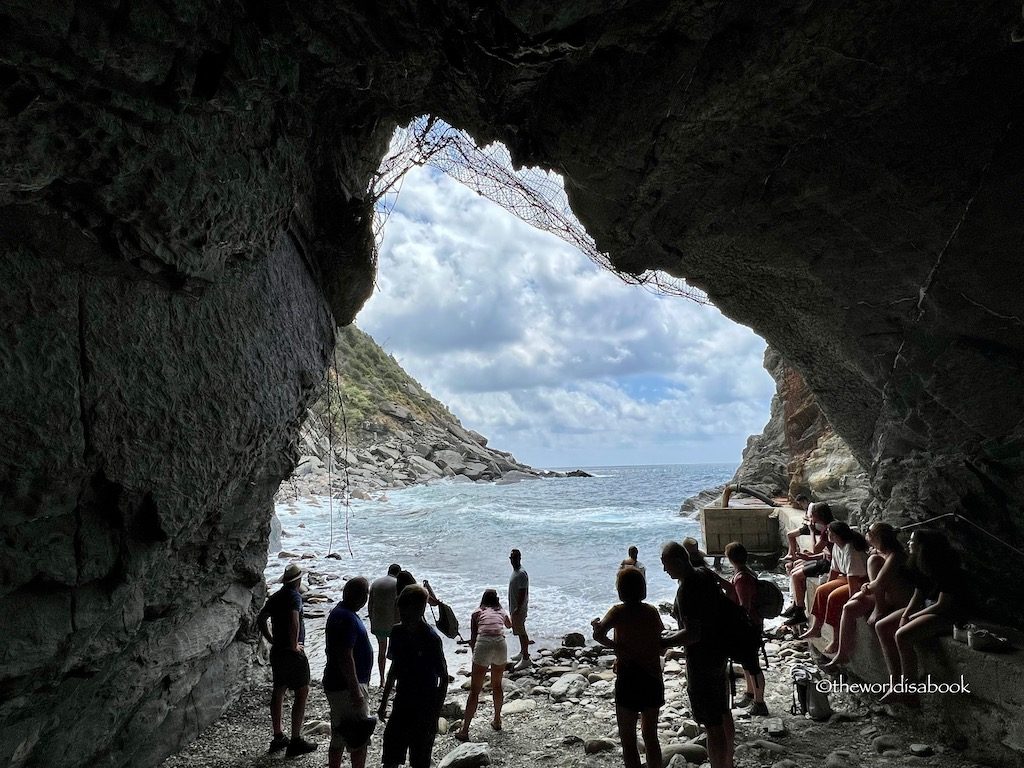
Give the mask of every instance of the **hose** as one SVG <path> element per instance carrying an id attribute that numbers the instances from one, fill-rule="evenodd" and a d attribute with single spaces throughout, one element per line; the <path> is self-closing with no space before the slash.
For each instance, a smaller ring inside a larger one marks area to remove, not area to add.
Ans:
<path id="1" fill-rule="evenodd" d="M 726 485 L 723 493 L 722 508 L 728 508 L 730 498 L 733 492 L 746 494 L 764 502 L 767 506 L 774 507 L 778 506 L 775 501 L 760 492 L 738 484 Z"/>

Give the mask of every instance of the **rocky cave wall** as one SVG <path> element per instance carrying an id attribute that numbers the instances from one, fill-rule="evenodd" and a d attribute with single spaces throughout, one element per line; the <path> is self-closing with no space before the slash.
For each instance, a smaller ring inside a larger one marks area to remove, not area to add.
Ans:
<path id="1" fill-rule="evenodd" d="M 777 384 L 771 403 L 769 420 L 760 434 L 749 437 L 738 469 L 731 482 L 759 489 L 771 495 L 789 495 L 807 494 L 812 500 L 828 502 L 838 517 L 856 524 L 865 521 L 870 498 L 868 475 L 846 443 L 832 428 L 800 372 L 787 363 L 773 348 L 767 347 L 763 364 Z"/>
<path id="2" fill-rule="evenodd" d="M 13 0 L 0 7 L 0 266 L 2 406 L 0 453 L 0 611 L 9 618 L 0 649 L 0 760 L 17 766 L 149 764 L 215 715 L 239 683 L 253 640 L 251 625 L 273 489 L 290 468 L 299 415 L 326 362 L 333 322 L 348 323 L 372 287 L 374 265 L 367 186 L 394 126 L 422 113 L 433 113 L 485 140 L 503 140 L 518 161 L 558 170 L 580 219 L 621 270 L 663 269 L 700 285 L 726 314 L 756 329 L 804 378 L 826 417 L 871 475 L 871 514 L 912 520 L 957 509 L 1019 546 L 1024 492 L 1024 321 L 1018 308 L 1024 200 L 1024 53 L 1020 3 L 985 0 L 965 14 L 962 3 L 650 1 L 303 3 Z M 956 533 L 982 583 L 999 584 L 990 540 L 966 527 Z M 1019 597 L 999 588 L 1009 615 L 1020 615 Z"/>

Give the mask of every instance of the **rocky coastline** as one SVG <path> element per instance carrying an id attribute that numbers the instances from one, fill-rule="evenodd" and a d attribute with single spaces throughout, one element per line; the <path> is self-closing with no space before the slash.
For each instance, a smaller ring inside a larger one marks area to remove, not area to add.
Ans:
<path id="1" fill-rule="evenodd" d="M 279 503 L 302 497 L 327 496 L 366 500 L 380 497 L 384 492 L 432 481 L 513 483 L 525 480 L 588 475 L 580 469 L 567 473 L 536 469 L 518 461 L 512 453 L 491 447 L 487 437 L 467 427 L 442 403 L 434 398 L 368 335 L 352 325 L 337 332 L 335 364 L 320 388 L 316 399 L 307 412 L 298 436 L 299 457 L 289 478 L 281 484 L 275 500 Z"/>
<path id="2" fill-rule="evenodd" d="M 767 347 L 763 365 L 777 384 L 771 403 L 769 420 L 760 434 L 749 436 L 741 462 L 729 484 L 740 484 L 774 497 L 794 497 L 802 492 L 813 500 L 829 503 L 837 517 L 858 524 L 866 519 L 871 496 L 868 475 L 846 442 L 835 432 L 800 372 L 786 362 L 775 349 Z M 692 518 L 722 494 L 724 485 L 703 491 L 682 501 L 679 513 Z"/>

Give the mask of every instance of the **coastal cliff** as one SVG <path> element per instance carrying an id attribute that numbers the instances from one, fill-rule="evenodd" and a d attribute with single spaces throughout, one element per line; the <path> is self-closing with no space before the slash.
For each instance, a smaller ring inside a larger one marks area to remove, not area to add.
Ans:
<path id="1" fill-rule="evenodd" d="M 773 348 L 767 347 L 763 365 L 777 383 L 771 404 L 769 420 L 760 434 L 749 437 L 742 455 L 742 461 L 730 483 L 743 485 L 771 496 L 794 496 L 803 493 L 813 500 L 828 502 L 838 516 L 855 523 L 864 518 L 870 498 L 869 476 L 844 440 L 835 432 L 802 375 Z M 721 494 L 720 486 L 686 499 L 681 506 L 681 512 L 692 514 Z"/>
<path id="2" fill-rule="evenodd" d="M 376 492 L 447 477 L 462 481 L 498 481 L 507 482 L 553 476 L 561 473 L 541 472 L 517 461 L 511 453 L 488 447 L 488 438 L 464 426 L 446 406 L 431 395 L 367 334 L 352 325 L 338 330 L 332 364 L 304 420 L 299 437 L 300 458 L 293 473 L 278 492 L 278 499 L 329 494 L 366 499 Z"/>

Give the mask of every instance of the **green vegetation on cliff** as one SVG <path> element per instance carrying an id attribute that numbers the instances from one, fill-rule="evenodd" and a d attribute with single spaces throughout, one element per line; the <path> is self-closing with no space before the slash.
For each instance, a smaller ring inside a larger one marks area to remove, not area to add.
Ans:
<path id="1" fill-rule="evenodd" d="M 380 433 L 393 431 L 403 419 L 399 418 L 404 408 L 415 418 L 425 423 L 447 424 L 459 422 L 446 406 L 434 398 L 367 334 L 353 325 L 337 329 L 334 358 L 311 410 L 312 418 L 307 420 L 306 428 L 315 432 L 321 441 L 326 441 L 330 428 L 336 441 L 340 442 L 347 422 L 349 443 L 353 448 L 367 445 Z"/>

